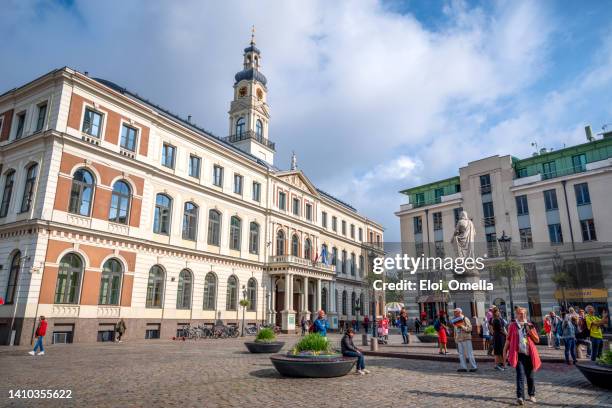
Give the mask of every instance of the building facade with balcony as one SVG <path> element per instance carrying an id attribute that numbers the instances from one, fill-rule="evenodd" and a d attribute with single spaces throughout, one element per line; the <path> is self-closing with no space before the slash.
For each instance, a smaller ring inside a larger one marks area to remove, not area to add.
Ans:
<path id="1" fill-rule="evenodd" d="M 612 133 L 606 133 L 599 139 L 591 139 L 586 143 L 554 151 L 542 151 L 524 160 L 509 156 L 494 156 L 471 162 L 459 169 L 459 176 L 403 190 L 409 201 L 396 213 L 400 221 L 403 252 L 430 256 L 454 256 L 451 241 L 460 212 L 465 209 L 476 228 L 476 254 L 486 257 L 488 266 L 504 258 L 497 241 L 504 233 L 512 239 L 510 255 L 524 266 L 524 275 L 513 281 L 513 302 L 528 308 L 532 319 L 539 322 L 545 313 L 573 305 L 581 307 L 592 304 L 599 310 L 612 306 L 612 200 Z M 407 303 L 414 312 L 424 312 L 431 320 L 439 311 L 457 305 L 456 294 L 437 292 L 407 292 Z M 494 291 L 476 294 L 477 300 L 487 305 L 496 304 L 505 311 L 510 302 L 507 280 L 497 279 L 487 267 L 479 276 L 494 283 Z M 482 306 L 472 305 L 473 314 L 482 315 Z M 437 276 L 449 280 L 452 274 L 438 271 Z"/>
<path id="2" fill-rule="evenodd" d="M 48 342 L 106 341 L 113 338 L 113 325 L 122 317 L 127 323 L 127 338 L 167 338 L 177 335 L 185 324 L 241 324 L 241 298 L 250 300 L 245 312 L 247 324 L 272 322 L 291 332 L 304 314 L 307 318 L 321 308 L 328 312 L 332 326 L 357 318 L 356 304 L 370 302 L 364 282 L 372 257 L 382 251 L 383 226 L 358 213 L 353 207 L 316 188 L 297 166 L 285 171 L 274 166 L 275 145 L 268 139 L 269 111 L 265 76 L 259 71 L 261 54 L 253 42 L 244 52 L 244 68 L 235 76 L 234 95 L 229 114 L 230 137 L 219 137 L 108 80 L 95 79 L 68 68 L 58 69 L 0 96 L 0 298 L 0 344 L 26 344 L 32 341 L 35 319 L 43 314 L 49 320 Z"/>

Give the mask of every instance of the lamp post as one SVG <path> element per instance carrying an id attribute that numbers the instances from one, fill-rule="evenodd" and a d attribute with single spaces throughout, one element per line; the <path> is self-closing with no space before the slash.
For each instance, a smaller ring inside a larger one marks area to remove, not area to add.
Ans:
<path id="1" fill-rule="evenodd" d="M 556 282 L 561 289 L 563 306 L 563 310 L 566 311 L 567 309 L 567 304 L 565 294 L 565 276 L 562 275 L 563 260 L 557 250 L 556 251 L 552 258 L 554 272 L 556 279 L 557 277 L 557 282 Z"/>
<path id="2" fill-rule="evenodd" d="M 504 255 L 505 261 L 508 262 L 511 249 L 511 237 L 506 236 L 505 231 L 502 232 L 502 237 L 498 238 L 498 242 L 501 249 Z M 515 320 L 514 312 L 513 297 L 512 293 L 511 274 L 510 268 L 506 264 L 506 273 L 508 282 L 510 306 L 511 320 Z"/>
<path id="3" fill-rule="evenodd" d="M 242 288 L 242 292 L 243 298 L 240 303 L 240 306 L 241 304 L 243 310 L 242 317 L 241 337 L 244 337 L 245 319 L 245 311 L 248 304 L 247 296 L 247 292 L 245 287 L 243 284 Z"/>

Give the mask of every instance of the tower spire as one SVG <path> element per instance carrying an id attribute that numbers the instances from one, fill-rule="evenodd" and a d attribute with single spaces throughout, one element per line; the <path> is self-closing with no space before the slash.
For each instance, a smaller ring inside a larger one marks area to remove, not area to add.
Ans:
<path id="1" fill-rule="evenodd" d="M 254 45 L 256 44 L 255 39 L 255 25 L 252 25 L 251 36 L 251 40 L 250 45 Z"/>

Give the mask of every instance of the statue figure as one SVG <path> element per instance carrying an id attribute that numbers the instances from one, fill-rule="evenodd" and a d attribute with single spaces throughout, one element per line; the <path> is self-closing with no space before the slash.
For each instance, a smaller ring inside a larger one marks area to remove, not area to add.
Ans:
<path id="1" fill-rule="evenodd" d="M 458 258 L 465 258 L 469 257 L 474 258 L 474 249 L 475 229 L 472 221 L 469 219 L 466 211 L 461 211 L 455 230 L 453 237 L 451 242 L 454 244 Z"/>
<path id="2" fill-rule="evenodd" d="M 295 154 L 295 152 L 292 152 L 291 162 L 291 166 L 290 169 L 293 170 L 297 170 L 297 158 Z"/>

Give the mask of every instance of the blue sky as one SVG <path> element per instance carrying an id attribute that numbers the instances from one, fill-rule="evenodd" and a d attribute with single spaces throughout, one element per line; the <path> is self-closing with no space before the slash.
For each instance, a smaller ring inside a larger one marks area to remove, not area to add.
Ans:
<path id="1" fill-rule="evenodd" d="M 299 165 L 316 185 L 350 203 L 386 227 L 386 241 L 399 240 L 399 222 L 393 214 L 406 199 L 397 190 L 455 175 L 468 161 L 495 154 L 511 154 L 522 158 L 532 153 L 531 141 L 551 149 L 585 141 L 583 127 L 590 123 L 596 133 L 612 119 L 612 1 L 413 1 L 237 1 L 211 2 L 83 1 L 8 1 L 0 15 L 0 35 L 3 39 L 0 90 L 11 89 L 55 68 L 67 65 L 112 80 L 183 116 L 191 114 L 197 123 L 219 135 L 228 135 L 227 111 L 232 94 L 233 75 L 241 68 L 242 50 L 248 42 L 252 23 L 257 26 L 257 43 L 263 54 L 263 71 L 267 77 L 272 118 L 269 132 L 277 147 L 277 165 L 288 167 L 292 150 L 296 152 Z"/>

